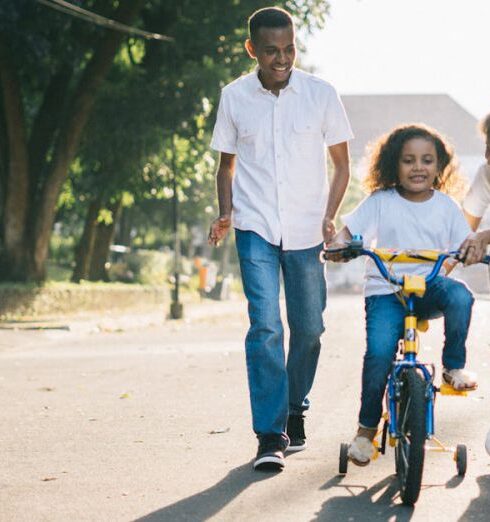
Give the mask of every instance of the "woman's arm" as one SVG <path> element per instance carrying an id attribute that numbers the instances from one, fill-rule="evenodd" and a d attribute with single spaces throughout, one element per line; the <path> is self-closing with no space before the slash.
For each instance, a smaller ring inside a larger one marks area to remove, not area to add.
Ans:
<path id="1" fill-rule="evenodd" d="M 471 229 L 475 232 L 480 224 L 482 219 L 482 217 L 478 217 L 474 216 L 463 209 L 464 214 L 467 221 Z"/>
<path id="2" fill-rule="evenodd" d="M 465 259 L 464 264 L 469 265 L 481 262 L 486 253 L 487 247 L 490 243 L 490 229 L 484 230 L 477 233 L 470 234 L 465 240 L 460 247 L 461 256 Z"/>

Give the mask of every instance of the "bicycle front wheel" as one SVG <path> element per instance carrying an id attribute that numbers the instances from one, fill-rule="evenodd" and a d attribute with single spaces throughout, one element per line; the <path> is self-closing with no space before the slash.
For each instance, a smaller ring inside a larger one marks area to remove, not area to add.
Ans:
<path id="1" fill-rule="evenodd" d="M 400 492 L 403 503 L 407 505 L 413 505 L 417 500 L 420 492 L 424 461 L 424 451 L 426 435 L 426 429 L 425 420 L 426 414 L 425 381 L 415 368 L 408 368 L 401 373 L 401 394 L 398 408 L 397 425 L 397 430 L 399 438 L 395 449 L 396 469 L 400 484 Z"/>

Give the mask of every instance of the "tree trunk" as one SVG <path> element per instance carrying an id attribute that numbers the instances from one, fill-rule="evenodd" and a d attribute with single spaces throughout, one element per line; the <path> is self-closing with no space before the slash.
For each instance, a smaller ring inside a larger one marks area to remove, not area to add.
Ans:
<path id="1" fill-rule="evenodd" d="M 6 189 L 3 212 L 3 240 L 4 246 L 2 258 L 0 262 L 0 278 L 16 280 L 22 279 L 26 261 L 25 254 L 24 234 L 27 220 L 28 198 L 29 191 L 27 134 L 21 95 L 20 83 L 14 65 L 10 59 L 10 54 L 8 46 L 0 34 L 0 79 L 3 95 L 3 104 L 6 128 L 8 136 L 8 151 L 9 161 L 5 184 Z"/>
<path id="2" fill-rule="evenodd" d="M 88 279 L 90 265 L 93 253 L 97 229 L 97 220 L 101 206 L 101 198 L 99 197 L 91 202 L 87 212 L 83 233 L 77 246 L 75 252 L 75 260 L 76 264 L 72 276 L 72 281 L 78 283 L 83 279 Z"/>
<path id="3" fill-rule="evenodd" d="M 92 57 L 83 73 L 71 99 L 70 109 L 57 131 L 57 141 L 54 148 L 52 161 L 43 184 L 36 188 L 36 202 L 28 206 L 28 174 L 33 178 L 33 173 L 28 171 L 27 143 L 23 121 L 19 120 L 21 114 L 20 89 L 15 89 L 11 72 L 15 71 L 8 61 L 8 55 L 0 49 L 0 71 L 4 96 L 5 111 L 9 110 L 11 114 L 6 116 L 8 125 L 10 148 L 10 163 L 5 212 L 5 258 L 0 269 L 0 278 L 41 281 L 45 279 L 48 248 L 56 211 L 56 205 L 61 188 L 68 175 L 68 169 L 76 154 L 82 133 L 95 101 L 97 91 L 110 69 L 116 53 L 124 37 L 123 33 L 107 30 L 96 48 Z M 113 17 L 123 23 L 128 24 L 132 22 L 143 5 L 144 0 L 126 0 L 121 2 Z M 26 220 L 26 208 L 30 212 Z"/>
<path id="4" fill-rule="evenodd" d="M 115 240 L 116 244 L 123 245 L 129 247 L 131 246 L 131 233 L 132 223 L 134 211 L 134 207 L 124 207 L 121 212 L 121 217 L 118 223 L 116 230 L 116 238 Z"/>
<path id="5" fill-rule="evenodd" d="M 120 216 L 122 205 L 122 201 L 120 198 L 118 201 L 108 207 L 112 214 L 112 220 L 111 224 L 98 223 L 96 231 L 96 235 L 89 270 L 89 281 L 109 281 L 108 272 L 106 266 L 108 260 L 110 247 L 113 241 L 116 224 Z"/>

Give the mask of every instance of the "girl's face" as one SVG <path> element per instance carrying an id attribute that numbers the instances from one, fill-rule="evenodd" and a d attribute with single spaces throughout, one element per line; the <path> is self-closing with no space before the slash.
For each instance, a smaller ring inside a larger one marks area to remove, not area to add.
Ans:
<path id="1" fill-rule="evenodd" d="M 406 141 L 402 148 L 398 165 L 398 171 L 399 191 L 402 196 L 409 200 L 418 202 L 425 201 L 431 198 L 435 180 L 438 174 L 437 155 L 436 149 L 434 143 L 430 140 L 420 137 L 416 137 Z"/>

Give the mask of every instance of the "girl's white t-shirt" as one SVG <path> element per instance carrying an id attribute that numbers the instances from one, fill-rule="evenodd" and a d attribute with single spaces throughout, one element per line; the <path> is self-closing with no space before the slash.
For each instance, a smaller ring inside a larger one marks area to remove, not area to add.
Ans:
<path id="1" fill-rule="evenodd" d="M 423 202 L 412 202 L 402 197 L 395 188 L 375 191 L 360 203 L 351 213 L 341 217 L 352 235 L 361 234 L 366 247 L 397 249 L 433 249 L 447 251 L 457 250 L 469 233 L 470 229 L 458 204 L 450 197 L 438 191 L 434 191 L 430 199 Z M 390 294 L 400 289 L 387 282 L 380 274 L 373 261 L 369 257 L 366 262 L 365 285 L 365 296 Z M 390 269 L 399 277 L 405 274 L 427 275 L 432 269 L 433 263 L 394 263 Z"/>

